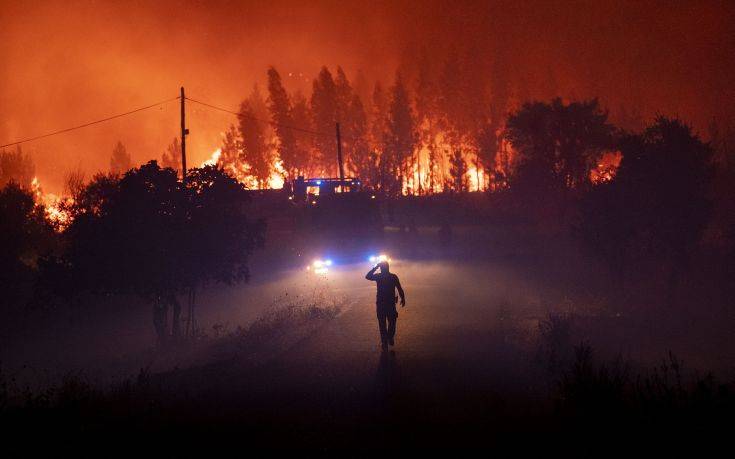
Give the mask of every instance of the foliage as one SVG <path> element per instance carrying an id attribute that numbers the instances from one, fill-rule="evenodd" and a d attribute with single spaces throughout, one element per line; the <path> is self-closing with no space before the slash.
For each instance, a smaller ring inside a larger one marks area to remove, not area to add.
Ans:
<path id="1" fill-rule="evenodd" d="M 12 303 L 18 295 L 18 283 L 22 281 L 30 266 L 34 264 L 42 249 L 47 243 L 51 237 L 52 229 L 45 217 L 43 207 L 37 204 L 31 191 L 22 187 L 14 182 L 10 182 L 0 190 L 0 247 L 0 285 L 2 289 L 4 300 Z"/>
<path id="2" fill-rule="evenodd" d="M 0 151 L 0 187 L 4 186 L 11 182 L 14 182 L 26 188 L 30 188 L 35 174 L 35 167 L 30 155 L 23 153 L 19 144 L 15 151 L 5 152 L 7 151 Z"/>
<path id="3" fill-rule="evenodd" d="M 119 140 L 113 149 L 110 161 L 110 171 L 114 174 L 122 174 L 126 172 L 131 168 L 132 164 L 131 158 L 125 147 Z"/>
<path id="4" fill-rule="evenodd" d="M 590 248 L 607 260 L 617 276 L 621 277 L 627 265 L 639 257 L 650 256 L 669 261 L 674 272 L 683 267 L 695 245 L 699 242 L 711 211 L 712 152 L 710 147 L 693 134 L 690 127 L 677 120 L 660 117 L 641 134 L 624 136 L 620 144 L 623 157 L 614 181 L 595 187 L 582 201 L 581 231 Z"/>
<path id="5" fill-rule="evenodd" d="M 549 104 L 541 102 L 525 103 L 521 109 L 508 118 L 505 135 L 519 155 L 518 165 L 512 181 L 526 185 L 533 184 L 539 189 L 556 188 L 582 188 L 590 185 L 590 171 L 597 163 L 603 152 L 614 147 L 613 128 L 607 121 L 607 113 L 602 111 L 597 100 L 570 103 L 565 105 L 558 97 Z"/>
<path id="6" fill-rule="evenodd" d="M 81 289 L 136 294 L 151 298 L 177 293 L 213 281 L 231 283 L 247 279 L 247 256 L 262 239 L 262 226 L 249 220 L 247 216 L 248 195 L 240 183 L 214 166 L 192 169 L 185 190 L 172 169 L 161 169 L 154 160 L 145 165 L 131 170 L 121 178 L 105 175 L 96 175 L 80 195 L 73 208 L 74 220 L 66 233 L 69 243 L 67 258 Z"/>
<path id="7" fill-rule="evenodd" d="M 239 133 L 242 140 L 242 158 L 249 166 L 249 173 L 256 179 L 259 188 L 264 188 L 270 175 L 271 164 L 269 154 L 269 147 L 267 143 L 267 133 L 262 123 L 267 117 L 267 107 L 256 84 L 251 94 L 241 105 L 238 117 L 239 123 Z"/>

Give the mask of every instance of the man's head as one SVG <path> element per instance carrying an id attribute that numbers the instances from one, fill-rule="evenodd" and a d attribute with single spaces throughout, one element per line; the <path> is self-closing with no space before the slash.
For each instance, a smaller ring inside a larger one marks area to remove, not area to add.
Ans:
<path id="1" fill-rule="evenodd" d="M 389 273 L 389 263 L 386 261 L 382 261 L 378 263 L 378 267 L 380 268 L 382 274 L 383 273 Z"/>

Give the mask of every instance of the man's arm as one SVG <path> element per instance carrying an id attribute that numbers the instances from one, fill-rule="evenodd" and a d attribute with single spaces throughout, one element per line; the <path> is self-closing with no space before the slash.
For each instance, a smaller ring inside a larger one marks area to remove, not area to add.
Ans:
<path id="1" fill-rule="evenodd" d="M 377 276 L 376 278 L 375 273 L 378 268 L 378 266 L 376 265 L 366 274 L 365 278 L 368 280 L 373 281 L 377 281 Z"/>
<path id="2" fill-rule="evenodd" d="M 404 308 L 405 306 L 405 294 L 400 283 L 399 279 L 397 275 L 395 275 L 395 280 L 396 284 L 395 284 L 400 296 L 401 300 L 401 304 Z"/>

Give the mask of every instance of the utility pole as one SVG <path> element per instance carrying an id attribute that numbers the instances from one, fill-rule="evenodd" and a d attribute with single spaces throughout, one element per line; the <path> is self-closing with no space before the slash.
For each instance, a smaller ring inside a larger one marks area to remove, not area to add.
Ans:
<path id="1" fill-rule="evenodd" d="M 186 137 L 189 133 L 189 131 L 186 127 L 185 120 L 185 94 L 183 85 L 180 89 L 180 98 L 181 114 L 180 118 L 181 122 L 181 151 L 182 173 L 182 184 L 186 184 L 186 173 L 187 169 L 186 164 Z"/>
<path id="2" fill-rule="evenodd" d="M 340 124 L 336 122 L 336 132 L 337 150 L 339 170 L 339 177 L 341 181 L 344 181 L 344 170 L 343 166 L 342 147 L 341 141 Z M 342 185 L 339 186 L 342 188 Z"/>

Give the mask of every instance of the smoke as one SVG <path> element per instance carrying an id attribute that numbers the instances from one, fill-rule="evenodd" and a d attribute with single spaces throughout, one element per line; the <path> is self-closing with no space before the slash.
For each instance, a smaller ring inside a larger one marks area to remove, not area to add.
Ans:
<path id="1" fill-rule="evenodd" d="M 0 3 L 0 144 L 112 115 L 178 95 L 179 86 L 185 86 L 188 96 L 234 109 L 256 83 L 264 84 L 267 66 L 275 64 L 289 90 L 310 91 L 311 82 L 322 65 L 343 67 L 363 97 L 377 79 L 389 84 L 396 70 L 413 79 L 423 52 L 437 69 L 452 51 L 466 58 L 470 71 L 480 82 L 501 79 L 515 101 L 559 95 L 568 98 L 599 97 L 616 122 L 629 125 L 634 113 L 645 121 L 658 113 L 681 116 L 704 135 L 713 117 L 723 124 L 734 112 L 726 103 L 735 96 L 731 82 L 735 65 L 735 5 L 727 2 L 499 2 L 423 1 L 407 2 L 271 1 L 267 2 L 191 1 L 131 2 L 4 2 Z M 89 174 L 108 168 L 112 148 L 119 139 L 126 146 L 136 164 L 158 157 L 178 131 L 178 104 L 174 100 L 161 107 L 96 126 L 24 145 L 34 156 L 41 181 L 48 191 L 61 191 L 64 173 L 80 168 Z M 192 106 L 188 107 L 191 165 L 205 160 L 220 145 L 220 134 L 233 119 L 230 115 Z"/>

